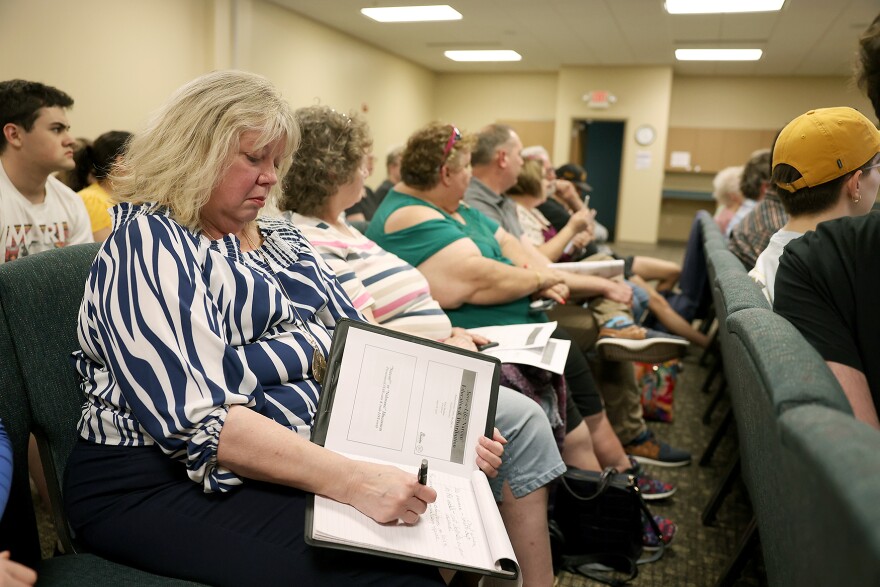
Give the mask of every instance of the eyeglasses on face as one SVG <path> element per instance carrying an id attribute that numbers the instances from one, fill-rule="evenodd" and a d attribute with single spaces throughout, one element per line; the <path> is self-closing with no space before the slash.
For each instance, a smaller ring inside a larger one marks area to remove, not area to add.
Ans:
<path id="1" fill-rule="evenodd" d="M 880 160 L 875 159 L 873 163 L 865 167 L 861 168 L 864 174 L 872 169 L 880 167 Z"/>

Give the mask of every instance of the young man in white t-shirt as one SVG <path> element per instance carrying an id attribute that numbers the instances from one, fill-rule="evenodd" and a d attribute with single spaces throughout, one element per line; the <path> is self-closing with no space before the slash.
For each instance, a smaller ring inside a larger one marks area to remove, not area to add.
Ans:
<path id="1" fill-rule="evenodd" d="M 0 263 L 12 261 L 31 254 L 72 244 L 93 242 L 88 215 L 81 198 L 50 174 L 73 168 L 73 140 L 65 110 L 73 105 L 73 101 L 66 93 L 41 83 L 22 80 L 0 81 L 0 207 Z"/>

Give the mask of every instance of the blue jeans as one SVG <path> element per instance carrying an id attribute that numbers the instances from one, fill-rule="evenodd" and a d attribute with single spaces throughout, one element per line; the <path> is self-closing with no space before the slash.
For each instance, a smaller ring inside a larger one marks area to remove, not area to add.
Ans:
<path id="1" fill-rule="evenodd" d="M 502 502 L 501 489 L 504 481 L 507 480 L 514 497 L 520 498 L 551 482 L 566 470 L 555 441 L 548 418 L 541 406 L 531 399 L 512 389 L 501 386 L 499 392 L 495 425 L 507 440 L 498 476 L 489 480 L 496 502 Z"/>

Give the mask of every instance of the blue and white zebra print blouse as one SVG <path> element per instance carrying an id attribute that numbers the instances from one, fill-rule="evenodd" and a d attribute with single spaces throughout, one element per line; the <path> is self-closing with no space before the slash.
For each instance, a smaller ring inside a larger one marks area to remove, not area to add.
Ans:
<path id="1" fill-rule="evenodd" d="M 133 446 L 158 445 L 167 455 L 186 464 L 189 477 L 207 492 L 226 491 L 243 481 L 216 462 L 217 442 L 230 405 L 243 404 L 308 438 L 320 391 L 311 373 L 312 346 L 295 325 L 296 316 L 288 295 L 326 356 L 337 319 L 344 317 L 361 319 L 329 268 L 295 227 L 284 219 L 267 218 L 258 220 L 264 240 L 261 252 L 242 253 L 237 239 L 229 234 L 217 242 L 187 230 L 158 207 L 120 204 L 113 209 L 114 227 L 91 267 L 79 315 L 78 332 L 81 350 L 73 354 L 86 399 L 79 425 L 80 437 L 99 444 Z"/>

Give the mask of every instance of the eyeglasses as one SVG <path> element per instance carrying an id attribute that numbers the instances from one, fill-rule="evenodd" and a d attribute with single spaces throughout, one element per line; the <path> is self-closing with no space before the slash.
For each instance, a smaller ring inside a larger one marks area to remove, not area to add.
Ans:
<path id="1" fill-rule="evenodd" d="M 861 168 L 864 173 L 868 172 L 872 169 L 880 167 L 880 161 L 875 162 L 875 163 L 865 167 Z"/>
<path id="2" fill-rule="evenodd" d="M 445 164 L 450 153 L 455 143 L 461 140 L 462 138 L 461 134 L 458 128 L 453 125 L 449 125 L 452 127 L 452 131 L 444 149 L 443 156 L 440 166 L 441 168 Z"/>

